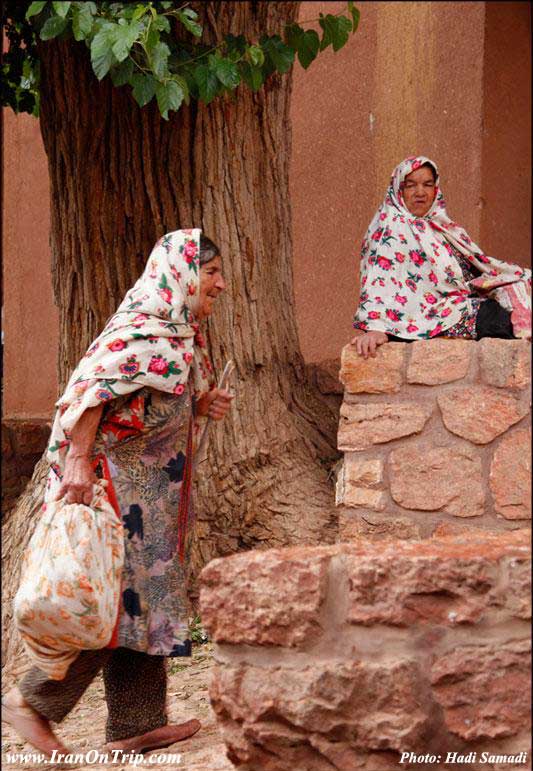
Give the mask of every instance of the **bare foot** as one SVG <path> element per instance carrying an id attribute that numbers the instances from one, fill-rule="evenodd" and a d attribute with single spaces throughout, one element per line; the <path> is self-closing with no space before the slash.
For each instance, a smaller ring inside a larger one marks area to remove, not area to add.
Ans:
<path id="1" fill-rule="evenodd" d="M 200 721 L 192 719 L 184 723 L 178 724 L 169 724 L 137 736 L 105 744 L 103 748 L 105 751 L 120 750 L 127 752 L 135 751 L 139 752 L 162 748 L 186 739 L 195 734 L 201 727 Z"/>
<path id="2" fill-rule="evenodd" d="M 43 717 L 25 701 L 18 688 L 13 688 L 2 700 L 2 721 L 9 725 L 25 740 L 50 758 L 54 749 L 62 754 L 70 751 L 63 745 L 53 732 L 47 719 Z"/>

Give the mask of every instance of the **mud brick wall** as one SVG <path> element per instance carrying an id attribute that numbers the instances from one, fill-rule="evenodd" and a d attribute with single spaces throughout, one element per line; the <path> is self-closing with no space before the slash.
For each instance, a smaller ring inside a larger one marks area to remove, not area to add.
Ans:
<path id="1" fill-rule="evenodd" d="M 350 344 L 342 350 L 340 378 L 345 388 L 338 433 L 338 449 L 344 453 L 344 461 L 337 477 L 336 501 L 339 508 L 339 541 L 357 537 L 423 538 L 468 527 L 501 530 L 521 528 L 531 516 L 530 407 L 530 345 L 527 341 L 487 339 L 480 341 L 446 339 L 408 343 L 389 343 L 378 348 L 376 358 L 363 359 Z"/>
<path id="2" fill-rule="evenodd" d="M 34 419 L 30 420 L 18 419 L 2 420 L 2 513 L 4 514 L 10 510 L 31 478 L 35 465 L 40 458 L 47 444 L 51 428 L 51 421 Z"/>
<path id="3" fill-rule="evenodd" d="M 477 771 L 512 768 L 531 769 L 529 761 L 516 766 L 494 761 L 480 762 L 484 751 L 490 756 L 516 755 L 529 749 L 530 639 L 530 558 L 528 531 L 492 533 L 479 530 L 441 538 L 391 542 L 364 539 L 325 547 L 297 547 L 244 553 L 212 561 L 202 572 L 201 618 L 215 643 L 215 664 L 210 696 L 231 761 L 242 771 L 383 771 L 404 768 L 466 768 Z M 475 753 L 475 762 L 451 765 L 445 761 L 449 753 Z M 401 753 L 412 753 L 417 757 L 434 756 L 431 761 L 399 764 Z"/>

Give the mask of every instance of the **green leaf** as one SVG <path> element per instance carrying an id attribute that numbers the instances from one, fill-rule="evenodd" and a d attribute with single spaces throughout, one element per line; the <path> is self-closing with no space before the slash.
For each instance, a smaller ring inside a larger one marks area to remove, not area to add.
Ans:
<path id="1" fill-rule="evenodd" d="M 261 68 L 250 65 L 248 62 L 240 62 L 239 67 L 243 79 L 247 86 L 254 92 L 258 91 L 264 83 L 264 74 Z"/>
<path id="2" fill-rule="evenodd" d="M 300 40 L 304 33 L 304 29 L 297 24 L 294 23 L 286 25 L 284 32 L 284 38 L 287 45 L 295 50 L 297 49 Z"/>
<path id="3" fill-rule="evenodd" d="M 193 11 L 194 17 L 193 17 L 190 12 L 193 9 L 185 9 L 181 10 L 177 13 L 177 16 L 184 27 L 196 37 L 201 37 L 203 30 L 202 26 L 194 20 L 197 16 Z"/>
<path id="4" fill-rule="evenodd" d="M 187 7 L 182 10 L 182 13 L 190 19 L 195 20 L 198 18 L 198 14 L 191 8 Z"/>
<path id="5" fill-rule="evenodd" d="M 42 11 L 46 4 L 46 0 L 43 2 L 32 2 L 27 10 L 25 18 L 28 19 L 33 16 L 38 15 Z"/>
<path id="6" fill-rule="evenodd" d="M 322 39 L 320 46 L 320 51 L 325 50 L 332 42 L 332 31 L 330 19 L 335 18 L 328 14 L 325 18 L 321 12 L 319 15 L 319 24 L 323 31 Z"/>
<path id="7" fill-rule="evenodd" d="M 186 78 L 179 75 L 173 75 L 173 79 L 181 88 L 183 92 L 183 101 L 188 105 L 190 102 L 189 85 Z"/>
<path id="8" fill-rule="evenodd" d="M 66 18 L 68 12 L 72 2 L 52 2 L 52 6 L 55 12 L 58 16 L 62 18 Z"/>
<path id="9" fill-rule="evenodd" d="M 158 105 L 161 114 L 164 119 L 168 121 L 168 110 L 178 110 L 184 98 L 184 92 L 180 85 L 174 80 L 170 80 L 165 83 L 157 83 L 155 91 Z"/>
<path id="10" fill-rule="evenodd" d="M 92 40 L 90 46 L 92 67 L 98 79 L 101 80 L 107 74 L 109 70 L 116 62 L 112 49 L 113 40 L 115 33 L 114 28 L 119 26 L 112 24 L 105 27 L 98 32 Z"/>
<path id="11" fill-rule="evenodd" d="M 352 28 L 352 23 L 345 17 L 336 17 L 330 14 L 324 16 L 320 13 L 319 23 L 323 31 L 323 37 L 320 46 L 321 52 L 331 44 L 333 46 L 333 50 L 337 51 L 344 46 L 348 39 Z"/>
<path id="12" fill-rule="evenodd" d="M 194 78 L 198 86 L 200 99 L 206 104 L 209 104 L 218 93 L 220 86 L 219 80 L 214 72 L 205 64 L 199 64 L 194 69 Z"/>
<path id="13" fill-rule="evenodd" d="M 96 16 L 93 21 L 94 28 L 93 31 L 95 34 L 105 29 L 113 28 L 114 24 L 108 20 L 100 16 Z"/>
<path id="14" fill-rule="evenodd" d="M 235 63 L 227 59 L 214 56 L 210 58 L 211 66 L 220 82 L 227 88 L 232 89 L 237 87 L 240 82 L 240 77 L 238 69 Z"/>
<path id="15" fill-rule="evenodd" d="M 153 76 L 149 74 L 133 74 L 130 80 L 132 87 L 132 95 L 141 108 L 144 106 L 154 97 L 157 82 Z"/>
<path id="16" fill-rule="evenodd" d="M 161 78 L 167 70 L 168 58 L 170 54 L 170 49 L 164 42 L 160 42 L 152 49 L 150 56 L 150 61 L 153 72 L 157 78 Z"/>
<path id="17" fill-rule="evenodd" d="M 200 99 L 199 88 L 194 75 L 194 67 L 192 66 L 180 68 L 180 75 L 173 74 L 173 78 L 178 78 L 178 82 L 183 81 L 184 86 L 184 90 L 186 94 L 184 101 L 188 104 L 191 96 L 196 100 Z M 217 88 L 218 86 L 218 79 L 217 81 Z"/>
<path id="18" fill-rule="evenodd" d="M 360 19 L 360 12 L 354 5 L 353 0 L 348 1 L 348 8 L 350 13 L 352 17 L 352 32 L 356 31 L 358 27 Z"/>
<path id="19" fill-rule="evenodd" d="M 112 67 L 110 71 L 110 75 L 114 86 L 119 87 L 129 83 L 134 71 L 134 63 L 132 59 L 128 57 L 127 59 L 116 66 Z"/>
<path id="20" fill-rule="evenodd" d="M 268 38 L 262 38 L 262 47 L 274 67 L 279 73 L 287 73 L 294 61 L 295 53 L 293 49 L 284 44 L 279 36 L 277 35 Z"/>
<path id="21" fill-rule="evenodd" d="M 131 48 L 133 44 L 138 38 L 142 29 L 140 22 L 133 22 L 129 25 L 124 20 L 124 24 L 114 25 L 112 52 L 118 62 L 122 61 L 128 57 Z"/>
<path id="22" fill-rule="evenodd" d="M 74 38 L 78 41 L 86 39 L 91 33 L 93 26 L 93 16 L 90 8 L 90 4 L 86 3 L 75 3 L 73 7 L 73 11 L 72 26 Z"/>
<path id="23" fill-rule="evenodd" d="M 169 20 L 165 16 L 159 15 L 153 19 L 153 23 L 154 27 L 159 31 L 170 32 L 171 30 Z"/>
<path id="24" fill-rule="evenodd" d="M 224 40 L 225 38 L 226 49 L 225 56 L 232 61 L 235 62 L 239 61 L 245 54 L 247 50 L 247 42 L 244 35 L 235 36 L 232 34 L 226 34 Z"/>
<path id="25" fill-rule="evenodd" d="M 264 53 L 261 47 L 256 45 L 253 45 L 248 48 L 247 54 L 250 62 L 252 66 L 258 67 L 262 66 L 265 58 Z"/>
<path id="26" fill-rule="evenodd" d="M 346 16 L 339 16 L 337 19 L 336 33 L 333 40 L 333 49 L 335 52 L 339 50 L 348 42 L 350 34 L 352 31 L 352 23 Z"/>
<path id="27" fill-rule="evenodd" d="M 148 33 L 146 38 L 145 45 L 148 56 L 151 56 L 152 51 L 157 45 L 160 41 L 160 34 L 156 27 L 152 22 L 148 29 Z"/>
<path id="28" fill-rule="evenodd" d="M 53 39 L 62 33 L 67 28 L 67 20 L 58 16 L 52 16 L 46 20 L 40 32 L 40 38 L 43 40 Z"/>
<path id="29" fill-rule="evenodd" d="M 138 20 L 147 13 L 148 9 L 145 5 L 137 5 L 132 15 L 132 21 L 136 21 Z"/>
<path id="30" fill-rule="evenodd" d="M 308 30 L 303 33 L 298 43 L 297 52 L 299 61 L 303 68 L 307 69 L 318 54 L 320 46 L 320 42 L 318 34 L 313 30 Z"/>

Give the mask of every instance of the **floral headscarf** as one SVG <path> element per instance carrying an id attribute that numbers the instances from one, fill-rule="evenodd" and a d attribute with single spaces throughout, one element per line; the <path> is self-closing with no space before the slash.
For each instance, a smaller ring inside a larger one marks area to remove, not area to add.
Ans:
<path id="1" fill-rule="evenodd" d="M 407 339 L 430 338 L 458 324 L 465 312 L 472 313 L 470 295 L 477 293 L 496 300 L 511 313 L 514 334 L 518 337 L 531 337 L 531 272 L 526 269 L 486 256 L 462 228 L 447 215 L 436 164 L 423 156 L 411 156 L 396 166 L 384 201 L 374 217 L 363 240 L 361 256 L 361 286 L 360 303 L 354 318 L 354 327 L 365 330 L 375 330 Z M 434 167 L 436 175 L 436 193 L 432 206 L 422 218 L 409 213 L 403 199 L 403 183 L 407 175 L 428 162 Z M 467 283 L 453 253 L 453 245 L 482 275 Z"/>
<path id="2" fill-rule="evenodd" d="M 85 410 L 132 392 L 144 386 L 179 395 L 183 394 L 192 368 L 192 382 L 195 395 L 209 390 L 214 383 L 204 340 L 194 319 L 195 305 L 199 296 L 200 277 L 199 273 L 200 229 L 170 232 L 156 242 L 143 273 L 124 299 L 116 312 L 108 321 L 99 337 L 91 344 L 72 375 L 63 395 L 56 404 L 57 408 L 47 458 L 58 471 L 62 469 L 72 429 Z"/>

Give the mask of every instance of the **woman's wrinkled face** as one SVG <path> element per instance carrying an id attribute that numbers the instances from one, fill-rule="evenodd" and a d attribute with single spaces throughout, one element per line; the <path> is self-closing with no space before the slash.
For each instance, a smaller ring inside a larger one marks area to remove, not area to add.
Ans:
<path id="1" fill-rule="evenodd" d="M 432 170 L 426 166 L 422 166 L 406 176 L 402 186 L 402 192 L 404 203 L 409 212 L 418 217 L 422 217 L 428 212 L 432 205 L 436 194 L 436 184 L 434 180 Z"/>
<path id="2" fill-rule="evenodd" d="M 225 289 L 225 283 L 222 274 L 222 261 L 220 256 L 216 257 L 200 267 L 200 290 L 197 307 L 195 315 L 199 321 L 211 315 L 214 303 L 219 294 Z"/>

